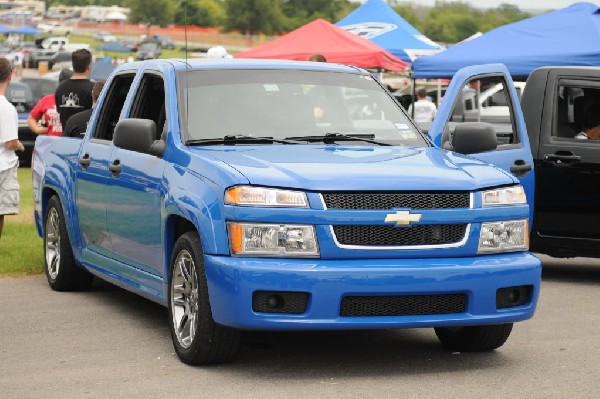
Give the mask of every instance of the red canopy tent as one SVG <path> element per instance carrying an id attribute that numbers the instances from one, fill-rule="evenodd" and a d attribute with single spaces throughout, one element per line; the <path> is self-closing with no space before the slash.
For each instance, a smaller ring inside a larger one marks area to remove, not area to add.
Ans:
<path id="1" fill-rule="evenodd" d="M 234 54 L 235 58 L 281 59 L 306 61 L 310 55 L 317 53 L 324 55 L 329 62 L 351 65 L 363 68 L 375 68 L 396 71 L 404 69 L 409 65 L 374 43 L 368 40 L 347 31 L 322 19 L 317 19 L 277 39 L 258 47 L 247 50 Z"/>

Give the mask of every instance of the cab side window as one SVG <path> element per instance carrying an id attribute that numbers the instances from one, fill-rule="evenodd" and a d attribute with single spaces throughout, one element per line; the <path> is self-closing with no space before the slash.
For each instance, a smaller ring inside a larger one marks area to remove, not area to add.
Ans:
<path id="1" fill-rule="evenodd" d="M 98 104 L 101 108 L 99 115 L 98 121 L 95 127 L 93 137 L 95 139 L 106 140 L 111 141 L 113 136 L 115 126 L 119 120 L 122 109 L 130 88 L 136 73 L 118 75 L 113 79 L 107 92 L 103 102 Z"/>
<path id="2" fill-rule="evenodd" d="M 164 81 L 161 75 L 153 73 L 148 73 L 143 76 L 135 96 L 130 118 L 148 119 L 153 120 L 156 124 L 157 140 L 159 139 L 166 128 L 166 111 Z"/>

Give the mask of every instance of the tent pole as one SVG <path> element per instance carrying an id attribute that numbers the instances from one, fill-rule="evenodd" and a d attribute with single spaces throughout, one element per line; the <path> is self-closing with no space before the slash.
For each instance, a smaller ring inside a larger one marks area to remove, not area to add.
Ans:
<path id="1" fill-rule="evenodd" d="M 414 104 L 416 101 L 416 78 L 413 77 L 412 92 L 411 112 L 411 118 L 414 120 L 415 107 Z"/>

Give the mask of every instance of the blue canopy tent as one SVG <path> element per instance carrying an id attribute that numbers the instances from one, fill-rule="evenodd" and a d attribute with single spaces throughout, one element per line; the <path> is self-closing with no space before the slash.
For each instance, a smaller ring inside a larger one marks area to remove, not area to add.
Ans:
<path id="1" fill-rule="evenodd" d="M 595 4 L 580 2 L 568 7 L 502 26 L 471 40 L 457 44 L 441 53 L 416 60 L 412 65 L 413 77 L 422 78 L 452 77 L 460 68 L 471 65 L 493 63 L 502 63 L 506 65 L 513 78 L 526 78 L 534 69 L 544 66 L 600 66 L 600 8 Z"/>
<path id="2" fill-rule="evenodd" d="M 11 30 L 10 29 L 10 33 L 20 34 L 25 35 L 34 35 L 38 33 L 37 29 L 31 26 L 22 26 Z"/>
<path id="3" fill-rule="evenodd" d="M 404 61 L 411 62 L 420 57 L 437 53 L 444 48 L 430 40 L 411 25 L 382 0 L 369 0 L 340 21 L 335 25 L 370 40 Z"/>
<path id="4" fill-rule="evenodd" d="M 11 30 L 3 25 L 0 25 L 0 34 L 2 34 L 9 33 Z"/>

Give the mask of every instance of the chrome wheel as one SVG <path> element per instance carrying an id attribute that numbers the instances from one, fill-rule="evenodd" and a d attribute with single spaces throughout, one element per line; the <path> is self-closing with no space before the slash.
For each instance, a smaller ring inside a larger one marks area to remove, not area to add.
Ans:
<path id="1" fill-rule="evenodd" d="M 188 251 L 184 249 L 178 253 L 174 266 L 171 289 L 171 299 L 172 319 L 173 327 L 179 343 L 185 349 L 190 348 L 194 339 L 198 326 L 198 282 L 196 268 L 192 256 Z"/>
<path id="2" fill-rule="evenodd" d="M 45 249 L 46 265 L 49 277 L 54 281 L 57 277 L 59 272 L 60 258 L 61 230 L 60 232 L 60 221 L 58 213 L 56 209 L 52 207 L 48 211 L 45 229 Z"/>

